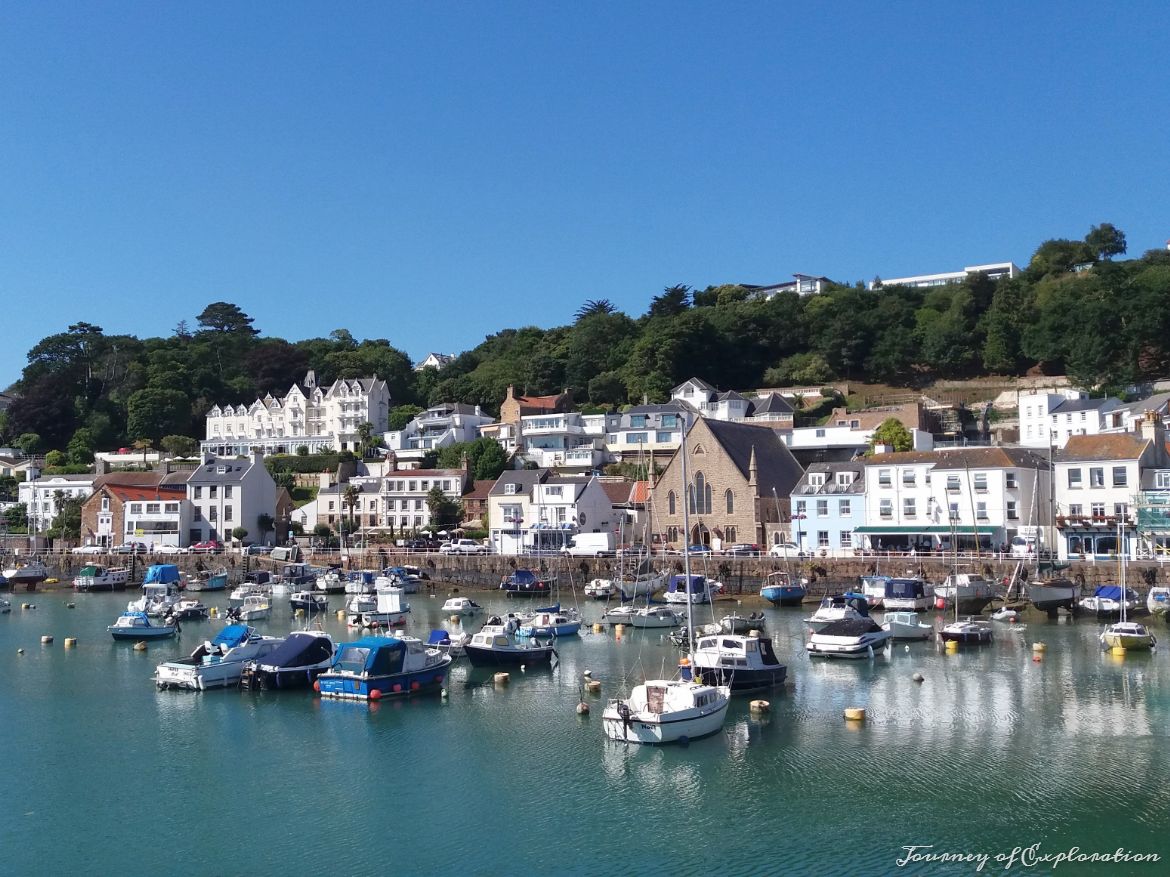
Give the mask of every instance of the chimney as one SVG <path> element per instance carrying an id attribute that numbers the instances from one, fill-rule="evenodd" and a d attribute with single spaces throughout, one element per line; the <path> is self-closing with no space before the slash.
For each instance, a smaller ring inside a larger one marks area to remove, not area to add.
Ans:
<path id="1" fill-rule="evenodd" d="M 388 473 L 397 471 L 397 457 L 395 452 L 389 451 L 386 455 L 385 459 L 386 467 L 386 472 Z"/>
<path id="2" fill-rule="evenodd" d="M 1161 447 L 1165 445 L 1164 426 L 1160 417 L 1155 411 L 1147 410 L 1140 425 L 1140 433 L 1142 438 L 1153 442 L 1157 447 Z"/>
<path id="3" fill-rule="evenodd" d="M 259 466 L 263 464 L 263 459 L 264 455 L 262 449 L 258 447 L 253 447 L 251 450 L 251 461 L 254 466 Z"/>

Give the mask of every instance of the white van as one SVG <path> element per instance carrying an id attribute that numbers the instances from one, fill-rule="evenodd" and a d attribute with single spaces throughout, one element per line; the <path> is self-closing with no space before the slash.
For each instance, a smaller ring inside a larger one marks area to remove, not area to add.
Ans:
<path id="1" fill-rule="evenodd" d="M 567 557 L 577 556 L 598 557 L 613 555 L 615 553 L 614 534 L 607 532 L 585 533 L 574 535 L 571 539 L 569 545 L 562 550 L 562 554 Z"/>
<path id="2" fill-rule="evenodd" d="M 1020 536 L 1018 535 L 1012 538 L 1010 548 L 1010 556 L 1017 558 L 1026 558 L 1035 556 L 1037 548 L 1037 539 L 1032 536 Z"/>

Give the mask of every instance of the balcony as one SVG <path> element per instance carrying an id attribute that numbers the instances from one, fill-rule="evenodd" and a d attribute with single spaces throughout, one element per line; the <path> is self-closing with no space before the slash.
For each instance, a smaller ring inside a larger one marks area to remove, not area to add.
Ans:
<path id="1" fill-rule="evenodd" d="M 1058 515 L 1056 519 L 1056 526 L 1061 529 L 1093 528 L 1098 529 L 1116 529 L 1118 525 L 1132 526 L 1134 522 L 1133 516 L 1127 514 L 1123 516 L 1109 515 L 1081 515 L 1077 516 L 1065 515 Z"/>

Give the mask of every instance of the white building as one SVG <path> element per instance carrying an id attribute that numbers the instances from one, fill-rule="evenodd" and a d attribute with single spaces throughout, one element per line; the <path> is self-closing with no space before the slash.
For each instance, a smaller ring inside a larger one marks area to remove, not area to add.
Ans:
<path id="1" fill-rule="evenodd" d="M 93 474 L 75 474 L 38 477 L 18 483 L 18 502 L 25 506 L 29 521 L 30 531 L 36 533 L 49 529 L 60 511 L 62 502 L 69 499 L 78 498 L 84 500 L 90 496 L 97 476 Z M 30 470 L 30 476 L 37 470 Z"/>
<path id="2" fill-rule="evenodd" d="M 614 459 L 621 461 L 672 457 L 681 445 L 682 431 L 690 426 L 699 416 L 691 405 L 676 400 L 662 404 L 649 404 L 634 406 L 621 413 L 618 423 L 610 428 L 606 438 L 606 448 Z"/>
<path id="3" fill-rule="evenodd" d="M 769 300 L 782 293 L 793 292 L 802 296 L 821 293 L 834 283 L 828 277 L 802 274 L 793 274 L 794 280 L 780 283 L 761 286 L 757 285 L 742 284 L 740 285 L 749 290 L 753 297 Z"/>
<path id="4" fill-rule="evenodd" d="M 202 463 L 191 472 L 186 481 L 186 498 L 191 504 L 190 526 L 185 536 L 184 546 L 210 540 L 229 542 L 234 528 L 242 527 L 249 532 L 248 541 L 261 541 L 259 521 L 261 515 L 266 515 L 275 522 L 278 490 L 259 453 L 255 452 L 248 458 L 217 458 L 212 455 L 205 455 Z"/>
<path id="5" fill-rule="evenodd" d="M 918 275 L 872 281 L 867 285 L 870 290 L 884 286 L 902 286 L 922 288 L 941 286 L 962 282 L 972 275 L 982 274 L 993 280 L 1004 278 L 1013 278 L 1019 275 L 1022 271 L 1011 261 L 964 267 L 961 271 L 955 271 L 924 275 Z"/>
<path id="6" fill-rule="evenodd" d="M 494 423 L 494 419 L 483 413 L 480 407 L 457 403 L 444 403 L 432 407 L 420 413 L 401 430 L 385 432 L 384 439 L 386 448 L 393 452 L 399 463 L 420 463 L 426 453 L 458 443 L 470 442 L 479 438 L 481 427 Z"/>
<path id="7" fill-rule="evenodd" d="M 1037 448 L 1063 448 L 1072 436 L 1096 435 L 1116 427 L 1121 418 L 1112 415 L 1114 411 L 1125 406 L 1116 398 L 1090 398 L 1085 391 L 1072 388 L 1021 390 L 1018 395 L 1018 413 L 1020 428 L 1020 442 L 1021 446 Z"/>
<path id="8" fill-rule="evenodd" d="M 494 552 L 501 554 L 518 554 L 547 551 L 558 551 L 567 545 L 571 537 L 578 533 L 614 533 L 616 539 L 623 526 L 624 513 L 616 509 L 601 482 L 596 476 L 558 476 L 546 472 L 529 470 L 504 473 L 489 495 L 489 538 Z"/>
<path id="9" fill-rule="evenodd" d="M 1049 482 L 1050 472 L 1045 456 L 1026 449 L 994 447 L 877 454 L 865 460 L 865 524 L 856 531 L 866 536 L 869 548 L 876 550 L 936 550 L 953 547 L 957 538 L 959 548 L 973 549 L 977 540 L 982 551 L 1008 544 L 1021 528 L 1044 527 L 1050 520 Z"/>
<path id="10" fill-rule="evenodd" d="M 523 416 L 520 421 L 521 451 L 523 456 L 541 468 L 593 470 L 607 462 L 606 441 L 607 432 L 619 423 L 621 416 L 614 414 L 584 415 L 578 412 L 566 412 Z"/>
<path id="11" fill-rule="evenodd" d="M 414 367 L 414 371 L 421 371 L 426 368 L 441 369 L 452 362 L 456 358 L 454 354 L 447 354 L 430 352 L 425 358 Z"/>
<path id="12" fill-rule="evenodd" d="M 385 428 L 391 399 L 386 382 L 378 377 L 335 381 L 327 390 L 317 386 L 314 372 L 309 371 L 302 385 L 294 385 L 280 400 L 270 395 L 247 406 L 214 406 L 207 414 L 203 451 L 223 456 L 246 455 L 256 447 L 266 454 L 295 452 L 298 447 L 305 446 L 312 452 L 331 450 L 356 450 L 360 445 L 359 426 L 370 422 L 376 435 Z"/>
<path id="13" fill-rule="evenodd" d="M 722 392 L 702 379 L 694 377 L 677 386 L 672 391 L 671 399 L 689 406 L 702 416 L 719 420 L 740 422 L 747 418 L 752 403 L 746 398 L 735 391 Z"/>

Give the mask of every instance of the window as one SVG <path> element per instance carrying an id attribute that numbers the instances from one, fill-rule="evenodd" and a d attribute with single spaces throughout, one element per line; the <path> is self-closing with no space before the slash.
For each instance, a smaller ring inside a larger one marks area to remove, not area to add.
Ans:
<path id="1" fill-rule="evenodd" d="M 672 515 L 676 515 L 676 496 L 674 492 L 670 491 L 667 498 L 668 508 L 668 514 Z"/>
<path id="2" fill-rule="evenodd" d="M 209 508 L 208 519 L 214 523 L 217 519 L 217 507 L 213 506 Z"/>
<path id="3" fill-rule="evenodd" d="M 852 531 L 842 531 L 840 534 L 840 546 L 843 548 L 848 548 L 852 547 Z"/>
<path id="4" fill-rule="evenodd" d="M 1160 489 L 1170 489 L 1170 471 L 1158 471 L 1155 476 L 1155 486 Z"/>
<path id="5" fill-rule="evenodd" d="M 1081 422 L 1085 422 L 1087 418 L 1087 412 L 1083 411 L 1081 412 L 1080 413 L 1080 420 Z"/>
<path id="6" fill-rule="evenodd" d="M 817 488 L 824 486 L 825 482 L 825 473 L 809 473 L 809 485 Z"/>
<path id="7" fill-rule="evenodd" d="M 218 485 L 210 485 L 208 489 L 208 494 L 210 498 L 217 498 Z"/>
<path id="8" fill-rule="evenodd" d="M 674 543 L 678 541 L 678 527 L 673 525 L 667 527 L 667 542 Z"/>
<path id="9" fill-rule="evenodd" d="M 903 498 L 903 516 L 911 518 L 916 517 L 916 500 L 913 498 Z"/>
<path id="10" fill-rule="evenodd" d="M 817 543 L 818 547 L 825 548 L 829 546 L 829 531 L 817 531 Z"/>
<path id="11" fill-rule="evenodd" d="M 949 503 L 949 519 L 952 521 L 959 521 L 960 519 L 959 503 Z"/>
<path id="12" fill-rule="evenodd" d="M 1127 471 L 1125 466 L 1114 466 L 1112 469 L 1112 485 L 1115 487 L 1123 487 L 1127 485 Z"/>
<path id="13" fill-rule="evenodd" d="M 1076 517 L 1083 516 L 1083 504 L 1070 504 L 1069 509 L 1069 516 Z"/>
<path id="14" fill-rule="evenodd" d="M 822 428 L 817 428 L 815 431 L 815 438 L 822 438 L 826 437 L 826 430 Z"/>
<path id="15" fill-rule="evenodd" d="M 233 491 L 232 485 L 224 485 L 224 498 L 232 498 L 232 489 Z"/>
<path id="16" fill-rule="evenodd" d="M 734 498 L 733 493 L 729 488 L 725 493 L 726 514 L 734 514 Z M 731 541 L 731 536 L 727 538 Z"/>
<path id="17" fill-rule="evenodd" d="M 552 496 L 561 497 L 563 494 L 563 490 L 562 486 L 557 485 L 557 486 L 546 486 L 546 492 L 548 496 Z"/>
<path id="18" fill-rule="evenodd" d="M 1104 487 L 1104 467 L 1091 467 L 1089 470 L 1089 481 L 1091 489 L 1092 488 Z"/>
<path id="19" fill-rule="evenodd" d="M 978 473 L 974 475 L 974 488 L 976 492 L 987 492 L 988 488 L 988 478 L 986 473 Z"/>
<path id="20" fill-rule="evenodd" d="M 840 486 L 848 486 L 852 484 L 854 479 L 853 473 L 849 472 L 842 472 L 836 474 L 836 483 Z"/>
<path id="21" fill-rule="evenodd" d="M 960 479 L 958 475 L 947 475 L 946 491 L 951 492 L 958 492 L 960 489 Z"/>
<path id="22" fill-rule="evenodd" d="M 691 513 L 704 514 L 711 514 L 713 506 L 711 485 L 707 483 L 702 472 L 697 472 L 688 505 Z"/>
<path id="23" fill-rule="evenodd" d="M 417 492 L 417 482 L 414 480 L 410 480 L 408 488 L 409 492 Z"/>
<path id="24" fill-rule="evenodd" d="M 879 486 L 888 487 L 892 484 L 891 469 L 878 469 L 878 480 Z"/>
<path id="25" fill-rule="evenodd" d="M 1094 517 L 1105 517 L 1105 507 L 1104 503 L 1093 503 L 1091 506 L 1091 515 Z"/>
<path id="26" fill-rule="evenodd" d="M 227 522 L 231 521 L 233 518 L 232 510 L 232 506 L 229 505 L 224 508 L 224 521 Z"/>
<path id="27" fill-rule="evenodd" d="M 824 517 L 828 516 L 828 499 L 820 499 L 816 501 L 817 505 L 817 517 Z"/>
<path id="28" fill-rule="evenodd" d="M 1068 469 L 1068 487 L 1071 489 L 1078 489 L 1082 487 L 1082 472 L 1078 467 L 1077 469 Z"/>
<path id="29" fill-rule="evenodd" d="M 1006 503 L 1006 516 L 1008 520 L 1018 520 L 1019 518 L 1016 501 L 1012 500 L 1008 500 Z"/>
<path id="30" fill-rule="evenodd" d="M 655 442 L 661 444 L 666 444 L 671 442 L 673 437 L 672 433 L 668 431 L 657 431 Z"/>
<path id="31" fill-rule="evenodd" d="M 420 497 L 420 499 L 414 499 L 414 509 L 417 511 L 422 509 L 423 505 L 423 501 Z"/>
<path id="32" fill-rule="evenodd" d="M 1119 518 L 1124 518 L 1128 517 L 1128 508 L 1127 503 L 1114 503 L 1114 515 Z"/>
<path id="33" fill-rule="evenodd" d="M 630 420 L 630 427 L 633 429 L 644 429 L 647 425 L 647 420 L 646 415 L 642 414 L 637 415 L 631 415 Z"/>
<path id="34" fill-rule="evenodd" d="M 156 515 L 160 514 L 161 504 L 157 503 L 147 503 L 145 509 L 145 514 L 150 515 Z"/>
<path id="35" fill-rule="evenodd" d="M 506 483 L 504 486 L 504 495 L 515 495 L 517 492 L 517 483 Z"/>
<path id="36" fill-rule="evenodd" d="M 328 511 L 333 511 L 335 507 L 334 501 L 333 500 L 329 500 L 327 506 Z"/>
<path id="37" fill-rule="evenodd" d="M 197 500 L 202 498 L 202 487 L 197 485 L 193 487 L 193 499 Z"/>
<path id="38" fill-rule="evenodd" d="M 886 499 L 881 499 L 879 506 L 879 515 L 883 518 L 891 518 L 893 514 L 892 500 Z"/>
<path id="39" fill-rule="evenodd" d="M 101 500 L 101 511 L 110 511 L 110 504 L 108 496 L 103 496 Z"/>
<path id="40" fill-rule="evenodd" d="M 847 517 L 851 516 L 851 500 L 847 499 L 842 499 L 838 501 L 838 512 L 839 516 Z"/>
<path id="41" fill-rule="evenodd" d="M 632 432 L 627 435 L 627 444 L 646 444 L 648 441 L 648 433 L 644 432 Z"/>
<path id="42" fill-rule="evenodd" d="M 988 520 L 987 506 L 986 502 L 976 502 L 976 516 L 977 520 Z"/>
<path id="43" fill-rule="evenodd" d="M 796 508 L 794 514 L 804 515 L 806 512 L 806 502 L 803 500 L 798 500 L 796 503 Z"/>
<path id="44" fill-rule="evenodd" d="M 127 519 L 125 523 L 125 530 L 126 534 L 131 535 L 135 533 L 135 522 L 131 520 Z"/>
<path id="45" fill-rule="evenodd" d="M 1005 487 L 1009 489 L 1013 489 L 1018 487 L 1017 476 L 1014 471 L 1005 472 Z"/>
<path id="46" fill-rule="evenodd" d="M 736 527 L 732 526 L 725 527 L 725 541 L 734 543 L 737 539 L 737 534 Z"/>
<path id="47" fill-rule="evenodd" d="M 429 490 L 429 486 L 430 482 L 426 478 L 420 482 L 420 489 L 425 492 Z"/>
<path id="48" fill-rule="evenodd" d="M 142 515 L 142 503 L 132 503 L 129 508 L 132 515 Z"/>
<path id="49" fill-rule="evenodd" d="M 678 427 L 678 416 L 674 414 L 663 414 L 661 417 L 661 426 L 666 429 L 672 429 Z"/>
<path id="50" fill-rule="evenodd" d="M 179 503 L 165 503 L 165 514 L 179 514 Z"/>

